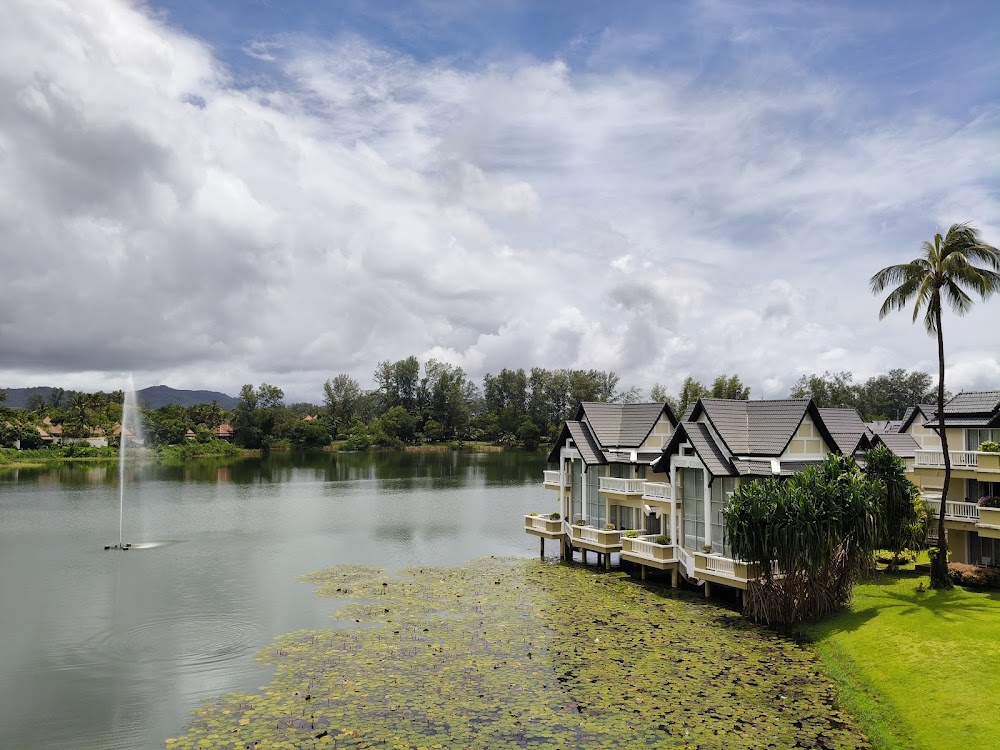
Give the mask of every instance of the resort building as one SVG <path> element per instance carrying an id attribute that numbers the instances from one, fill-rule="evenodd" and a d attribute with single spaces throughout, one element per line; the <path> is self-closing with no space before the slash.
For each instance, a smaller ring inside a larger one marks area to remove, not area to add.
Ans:
<path id="1" fill-rule="evenodd" d="M 584 402 L 573 419 L 565 423 L 548 460 L 559 468 L 545 472 L 544 486 L 556 493 L 556 512 L 550 516 L 525 516 L 525 531 L 543 539 L 560 540 L 563 556 L 578 548 L 585 559 L 589 550 L 598 554 L 598 561 L 610 567 L 610 553 L 622 551 L 621 536 L 623 531 L 638 530 L 655 535 L 661 532 L 659 509 L 650 505 L 650 501 L 668 498 L 670 490 L 665 475 L 656 476 L 649 465 L 658 459 L 673 435 L 677 420 L 665 403 L 619 404 Z"/>
<path id="2" fill-rule="evenodd" d="M 952 471 L 945 510 L 945 525 L 952 561 L 995 566 L 1000 562 L 1000 508 L 992 508 L 990 498 L 1000 498 L 1000 452 L 982 451 L 983 442 L 1000 442 L 1000 391 L 959 393 L 944 405 L 945 425 Z M 921 446 L 914 452 L 912 479 L 930 505 L 935 518 L 939 515 L 944 473 L 944 456 L 937 431 L 940 426 L 934 407 L 917 407 L 906 429 Z"/>
<path id="3" fill-rule="evenodd" d="M 621 561 L 638 565 L 644 576 L 648 567 L 669 572 L 675 586 L 679 576 L 704 587 L 707 595 L 713 583 L 744 590 L 759 574 L 750 564 L 731 558 L 722 510 L 739 484 L 767 477 L 787 477 L 823 460 L 830 452 L 854 453 L 868 446 L 868 433 L 855 410 L 830 410 L 829 417 L 838 429 L 836 435 L 829 429 L 821 412 L 810 399 L 756 400 L 699 399 L 679 424 L 664 405 L 615 406 L 604 404 L 583 404 L 575 421 L 567 422 L 549 460 L 560 469 L 546 472 L 545 486 L 557 491 L 559 511 L 552 516 L 526 516 L 525 523 L 527 533 L 562 541 L 564 556 L 574 549 L 598 551 L 610 565 L 609 553 L 619 552 Z"/>

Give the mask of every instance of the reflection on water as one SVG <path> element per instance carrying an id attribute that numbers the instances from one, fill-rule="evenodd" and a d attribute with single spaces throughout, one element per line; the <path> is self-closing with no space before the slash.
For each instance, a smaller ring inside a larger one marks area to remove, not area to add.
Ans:
<path id="1" fill-rule="evenodd" d="M 115 748 L 162 747 L 164 738 L 180 732 L 191 708 L 202 698 L 235 689 L 253 689 L 267 681 L 267 673 L 254 665 L 253 655 L 279 634 L 303 628 L 325 627 L 334 603 L 314 597 L 309 586 L 295 582 L 297 575 L 340 563 L 373 564 L 395 569 L 411 564 L 453 565 L 488 554 L 530 556 L 537 553 L 537 542 L 523 534 L 520 516 L 553 503 L 540 484 L 543 456 L 508 453 L 391 453 L 379 454 L 273 455 L 266 460 L 207 461 L 175 466 L 142 461 L 128 465 L 124 536 L 137 546 L 128 553 L 102 550 L 118 529 L 117 469 L 114 463 L 63 464 L 0 473 L 0 748 Z"/>

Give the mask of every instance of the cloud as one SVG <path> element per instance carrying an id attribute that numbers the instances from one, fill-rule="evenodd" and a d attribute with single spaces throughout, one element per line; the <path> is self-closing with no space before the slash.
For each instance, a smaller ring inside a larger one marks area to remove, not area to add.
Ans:
<path id="1" fill-rule="evenodd" d="M 1000 211 L 996 195 L 998 112 L 985 106 L 966 116 L 920 106 L 864 117 L 850 81 L 766 62 L 767 46 L 738 39 L 744 58 L 767 66 L 769 77 L 719 71 L 709 81 L 695 66 L 661 69 L 613 64 L 612 33 L 584 67 L 521 55 L 462 66 L 415 58 L 352 33 L 326 40 L 294 35 L 249 40 L 242 48 L 272 75 L 240 81 L 207 45 L 132 4 L 100 0 L 74 6 L 14 0 L 0 29 L 0 225 L 3 229 L 5 293 L 0 300 L 0 384 L 103 384 L 131 368 L 140 382 L 236 391 L 242 382 L 275 381 L 296 399 L 318 399 L 322 380 L 344 370 L 368 382 L 375 362 L 415 354 L 461 364 L 475 377 L 508 366 L 615 368 L 626 384 L 678 386 L 685 376 L 737 372 L 761 395 L 783 395 L 802 372 L 845 367 L 863 377 L 894 366 L 933 367 L 931 342 L 902 315 L 880 324 L 865 282 L 874 269 L 917 253 L 920 241 L 951 221 L 973 218 L 995 243 Z M 956 384 L 996 385 L 997 353 L 982 350 L 982 328 L 996 318 L 996 302 L 947 327 Z"/>

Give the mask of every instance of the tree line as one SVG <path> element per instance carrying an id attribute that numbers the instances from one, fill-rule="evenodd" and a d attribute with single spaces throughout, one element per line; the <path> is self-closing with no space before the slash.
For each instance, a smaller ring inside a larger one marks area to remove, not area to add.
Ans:
<path id="1" fill-rule="evenodd" d="M 478 384 L 459 367 L 433 359 L 421 363 L 416 356 L 377 363 L 372 378 L 375 387 L 368 389 L 344 372 L 323 383 L 323 404 L 285 403 L 283 390 L 267 383 L 242 386 L 237 407 L 227 412 L 216 403 L 184 407 L 177 405 L 141 409 L 145 439 L 152 445 L 180 444 L 191 437 L 200 442 L 212 441 L 220 424 L 231 424 L 233 441 L 242 447 L 267 449 L 277 447 L 312 448 L 343 440 L 348 449 L 364 449 L 371 446 L 398 446 L 414 442 L 483 441 L 532 449 L 555 438 L 564 420 L 572 418 L 581 402 L 636 403 L 644 400 L 668 403 L 678 419 L 701 397 L 749 399 L 751 390 L 737 374 L 722 373 L 706 384 L 687 376 L 676 395 L 657 382 L 647 394 L 635 387 L 622 388 L 616 372 L 592 369 L 505 368 L 496 373 L 487 373 Z M 866 420 L 899 418 L 908 406 L 926 400 L 933 386 L 930 374 L 897 369 L 856 384 L 850 372 L 803 375 L 791 390 L 790 397 L 812 397 L 820 407 L 856 407 Z M 0 423 L 0 443 L 7 444 L 19 438 L 31 448 L 41 441 L 33 426 L 45 417 L 62 428 L 64 437 L 79 438 L 101 433 L 115 443 L 114 428 L 121 420 L 123 391 L 87 393 L 54 389 L 47 400 L 35 393 L 26 410 L 3 409 L 0 390 L 0 407 L 6 416 Z"/>

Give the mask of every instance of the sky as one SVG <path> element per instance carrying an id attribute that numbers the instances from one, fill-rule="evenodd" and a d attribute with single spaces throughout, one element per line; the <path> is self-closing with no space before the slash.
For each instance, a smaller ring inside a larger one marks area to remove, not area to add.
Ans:
<path id="1" fill-rule="evenodd" d="M 289 401 L 320 401 L 323 381 L 345 371 L 370 388 L 375 363 L 415 355 L 461 365 L 475 380 L 506 367 L 613 369 L 624 387 L 663 384 L 676 393 L 686 375 L 707 382 L 720 373 L 739 373 L 755 398 L 782 398 L 803 373 L 850 370 L 858 381 L 896 367 L 936 372 L 936 344 L 906 311 L 881 321 L 867 281 L 877 269 L 918 256 L 922 243 L 956 222 L 971 221 L 991 245 L 1000 243 L 1000 13 L 992 2 L 621 2 L 481 0 L 394 2 L 267 0 L 128 2 L 113 0 L 5 0 L 0 37 L 0 387 L 120 388 L 131 371 L 139 388 L 154 384 L 237 393 L 243 383 L 279 385 Z M 961 318 L 945 314 L 949 390 L 1000 389 L 1000 296 Z"/>

